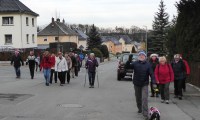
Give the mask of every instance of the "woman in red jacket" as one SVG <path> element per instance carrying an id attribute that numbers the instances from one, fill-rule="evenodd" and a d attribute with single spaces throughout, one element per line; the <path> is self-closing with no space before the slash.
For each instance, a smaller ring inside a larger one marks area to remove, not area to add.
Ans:
<path id="1" fill-rule="evenodd" d="M 155 76 L 156 80 L 160 87 L 161 98 L 161 102 L 163 103 L 166 102 L 164 103 L 169 104 L 169 88 L 170 82 L 174 81 L 174 75 L 171 65 L 167 63 L 167 61 L 165 57 L 160 57 L 159 59 L 159 63 L 156 67 L 155 72 Z"/>

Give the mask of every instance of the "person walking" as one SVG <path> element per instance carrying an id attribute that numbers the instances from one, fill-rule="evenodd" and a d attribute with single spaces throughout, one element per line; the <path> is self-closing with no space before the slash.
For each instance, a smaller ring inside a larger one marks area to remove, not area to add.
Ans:
<path id="1" fill-rule="evenodd" d="M 174 54 L 174 59 L 171 65 L 172 65 L 172 66 L 174 73 L 174 88 L 175 98 L 179 98 L 179 100 L 182 100 L 182 96 L 183 96 L 182 90 L 183 80 L 185 79 L 186 75 L 186 69 L 184 63 L 181 59 L 180 54 L 176 54 L 175 56 Z"/>
<path id="2" fill-rule="evenodd" d="M 172 69 L 171 64 L 168 64 L 167 61 L 166 57 L 162 56 L 164 57 L 160 57 L 159 60 L 159 64 L 156 66 L 155 71 L 155 77 L 158 84 L 159 84 L 161 96 L 161 101 L 162 103 L 166 102 L 164 103 L 169 104 L 169 90 L 170 82 L 173 82 L 174 80 L 174 73 Z"/>
<path id="3" fill-rule="evenodd" d="M 93 53 L 91 53 L 90 56 L 86 62 L 86 64 L 85 64 L 87 71 L 88 69 L 89 83 L 90 87 L 88 88 L 94 88 L 95 79 L 96 73 L 96 67 L 100 66 L 99 65 L 95 57 L 95 54 Z"/>
<path id="4" fill-rule="evenodd" d="M 66 73 L 68 70 L 68 65 L 66 59 L 63 57 L 61 52 L 58 53 L 58 58 L 56 60 L 55 67 L 55 71 L 58 72 L 58 77 L 60 81 L 60 86 L 63 86 L 65 83 Z"/>
<path id="5" fill-rule="evenodd" d="M 69 55 L 67 53 L 65 54 L 65 58 L 66 60 L 68 65 L 67 78 L 67 83 L 69 84 L 70 83 L 70 79 L 71 79 L 70 73 L 72 66 L 72 61 Z"/>
<path id="6" fill-rule="evenodd" d="M 146 120 L 148 119 L 148 94 L 149 76 L 151 77 L 151 81 L 155 84 L 155 77 L 152 68 L 150 64 L 147 60 L 147 57 L 145 52 L 141 51 L 138 54 L 138 60 L 134 62 L 131 63 L 131 67 L 134 71 L 133 83 L 134 85 L 136 101 L 138 109 L 138 113 L 142 113 L 145 119 Z M 155 88 L 155 85 L 154 86 Z"/>
<path id="7" fill-rule="evenodd" d="M 150 60 L 149 61 L 151 66 L 153 70 L 154 73 L 155 71 L 155 69 L 158 64 L 159 64 L 158 55 L 156 54 L 151 54 L 150 56 Z M 153 83 L 151 81 L 150 85 L 151 89 L 151 96 L 149 97 L 156 97 L 154 96 L 159 97 L 159 85 L 157 83 L 157 88 L 158 92 L 157 90 L 156 93 L 153 87 Z"/>
<path id="8" fill-rule="evenodd" d="M 20 52 L 16 50 L 15 53 L 15 55 L 13 55 L 11 60 L 11 64 L 12 66 L 14 62 L 14 67 L 16 74 L 16 78 L 20 78 L 21 77 L 21 73 L 20 70 L 21 64 L 23 67 L 24 63 L 19 53 Z"/>
<path id="9" fill-rule="evenodd" d="M 51 68 L 53 65 L 51 61 L 51 59 L 50 55 L 48 51 L 45 51 L 44 53 L 44 57 L 42 59 L 40 66 L 40 70 L 42 70 L 43 68 L 44 77 L 46 81 L 46 86 L 49 86 L 50 80 L 50 76 Z"/>
<path id="10" fill-rule="evenodd" d="M 55 70 L 56 57 L 54 53 L 52 53 L 51 56 L 51 60 L 52 64 L 51 71 L 50 80 L 50 84 L 52 84 L 53 77 L 54 75 L 54 80 L 56 84 L 57 82 L 57 72 Z"/>
<path id="11" fill-rule="evenodd" d="M 34 51 L 30 51 L 30 54 L 27 58 L 26 65 L 29 65 L 30 72 L 31 78 L 32 80 L 34 78 L 34 74 L 36 63 L 36 58 L 34 54 Z"/>
<path id="12" fill-rule="evenodd" d="M 72 69 L 71 70 L 72 78 L 74 78 L 75 74 L 75 69 L 77 65 L 77 63 L 74 53 L 70 53 L 70 55 L 72 62 Z"/>
<path id="13" fill-rule="evenodd" d="M 186 82 L 187 78 L 190 74 L 190 70 L 191 72 L 190 67 L 188 63 L 185 59 L 183 59 L 182 55 L 180 55 L 182 60 L 184 63 L 186 70 L 186 76 L 183 80 L 182 88 L 185 93 L 186 91 Z"/>

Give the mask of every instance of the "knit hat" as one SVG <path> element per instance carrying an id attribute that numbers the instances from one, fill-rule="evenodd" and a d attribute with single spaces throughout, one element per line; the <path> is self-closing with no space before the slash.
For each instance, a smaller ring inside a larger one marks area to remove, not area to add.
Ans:
<path id="1" fill-rule="evenodd" d="M 158 54 L 152 54 L 151 53 L 150 58 L 155 57 L 159 58 L 158 57 Z"/>
<path id="2" fill-rule="evenodd" d="M 175 56 L 174 54 L 174 59 L 180 59 L 181 58 L 180 54 L 176 54 Z"/>
<path id="3" fill-rule="evenodd" d="M 140 55 L 144 55 L 146 57 L 147 56 L 145 52 L 144 51 L 140 51 L 139 53 L 138 51 L 138 57 Z"/>

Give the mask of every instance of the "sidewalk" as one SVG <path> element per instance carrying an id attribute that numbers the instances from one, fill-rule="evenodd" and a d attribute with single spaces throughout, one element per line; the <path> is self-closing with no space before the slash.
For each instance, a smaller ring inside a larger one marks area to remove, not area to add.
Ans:
<path id="1" fill-rule="evenodd" d="M 161 119 L 166 120 L 200 120 L 200 91 L 194 87 L 188 84 L 187 85 L 187 91 L 185 92 L 183 92 L 183 100 L 175 99 L 174 96 L 174 87 L 173 82 L 170 86 L 170 103 L 169 105 L 160 102 L 160 98 L 150 98 L 149 101 L 149 106 L 154 106 L 158 108 L 160 110 L 161 114 Z"/>

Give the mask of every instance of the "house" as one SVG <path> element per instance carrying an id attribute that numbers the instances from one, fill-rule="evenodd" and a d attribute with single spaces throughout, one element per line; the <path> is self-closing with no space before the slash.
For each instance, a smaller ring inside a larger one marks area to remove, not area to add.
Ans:
<path id="1" fill-rule="evenodd" d="M 20 48 L 18 49 L 27 48 L 32 48 L 37 47 L 37 18 L 39 15 L 30 9 L 21 2 L 18 0 L 0 0 L 0 24 L 1 22 L 0 31 L 0 47 L 2 47 L 7 48 L 5 47 L 11 48 L 9 47 L 16 48 Z"/>
<path id="2" fill-rule="evenodd" d="M 79 35 L 73 30 L 67 26 L 66 27 L 64 20 L 62 23 L 59 18 L 55 20 L 54 19 L 53 17 L 51 23 L 42 30 L 39 32 L 38 33 L 38 37 L 37 41 L 38 45 L 38 48 L 43 49 L 49 48 L 49 44 L 52 43 L 65 43 L 69 42 L 76 43 L 78 48 L 79 42 Z"/>
<path id="3" fill-rule="evenodd" d="M 103 36 L 101 37 L 102 41 L 102 44 L 107 46 L 109 52 L 114 54 L 119 53 L 123 52 L 122 51 L 122 45 L 119 41 L 119 40 L 114 37 L 110 36 Z"/>
<path id="4" fill-rule="evenodd" d="M 78 40 L 79 40 L 78 44 L 78 48 L 82 50 L 86 50 L 87 46 L 87 43 L 88 37 L 83 31 L 76 29 L 73 30 L 78 34 Z"/>
<path id="5" fill-rule="evenodd" d="M 128 35 L 120 35 L 118 36 L 119 40 L 119 41 L 122 45 L 122 51 L 128 52 L 132 52 L 132 48 L 135 47 L 136 52 L 137 51 L 137 47 L 132 43 L 132 41 Z"/>

